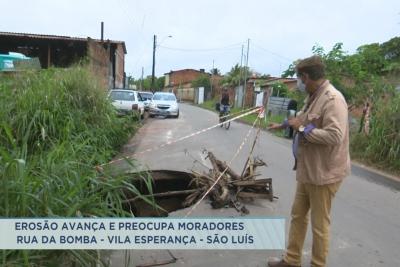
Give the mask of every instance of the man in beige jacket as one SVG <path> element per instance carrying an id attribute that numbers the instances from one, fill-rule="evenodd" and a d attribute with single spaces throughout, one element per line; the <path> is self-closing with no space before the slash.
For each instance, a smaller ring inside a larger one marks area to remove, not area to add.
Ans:
<path id="1" fill-rule="evenodd" d="M 281 129 L 291 125 L 297 132 L 294 138 L 293 147 L 297 183 L 297 187 L 291 213 L 291 219 L 287 251 L 283 259 L 279 261 L 268 261 L 268 267 L 296 267 L 301 265 L 302 249 L 306 234 L 310 213 L 313 238 L 312 245 L 312 254 L 311 267 L 318 267 L 326 266 L 329 245 L 330 217 L 331 204 L 342 181 L 350 172 L 349 142 L 348 111 L 346 102 L 343 96 L 325 77 L 325 67 L 320 57 L 312 56 L 301 61 L 297 64 L 296 69 L 298 80 L 298 86 L 300 90 L 304 89 L 308 94 L 305 104 L 298 116 L 290 119 L 282 124 L 271 124 L 269 129 Z"/>

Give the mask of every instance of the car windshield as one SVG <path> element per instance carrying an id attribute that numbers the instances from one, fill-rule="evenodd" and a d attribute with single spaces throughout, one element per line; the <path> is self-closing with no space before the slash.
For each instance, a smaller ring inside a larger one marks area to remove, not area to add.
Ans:
<path id="1" fill-rule="evenodd" d="M 153 100 L 157 100 L 170 101 L 175 101 L 176 99 L 174 95 L 172 94 L 156 94 L 153 96 Z"/>
<path id="2" fill-rule="evenodd" d="M 144 100 L 151 100 L 153 96 L 153 94 L 151 93 L 140 93 L 141 98 Z"/>
<path id="3" fill-rule="evenodd" d="M 135 96 L 133 92 L 127 91 L 112 91 L 110 95 L 110 98 L 114 101 L 118 100 L 121 101 L 135 101 Z"/>

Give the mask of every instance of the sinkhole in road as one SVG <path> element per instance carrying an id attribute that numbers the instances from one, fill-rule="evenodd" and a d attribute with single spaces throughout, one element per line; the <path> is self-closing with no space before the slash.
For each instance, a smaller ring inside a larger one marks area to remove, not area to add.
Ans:
<path id="1" fill-rule="evenodd" d="M 166 217 L 171 212 L 184 208 L 183 203 L 185 199 L 189 194 L 185 191 L 195 188 L 190 185 L 190 183 L 194 177 L 193 174 L 179 171 L 165 170 L 153 170 L 146 173 L 132 173 L 132 180 L 131 182 L 142 196 L 148 200 L 143 199 L 139 195 L 127 190 L 123 191 L 127 200 L 124 204 L 124 209 L 132 213 L 137 217 Z"/>

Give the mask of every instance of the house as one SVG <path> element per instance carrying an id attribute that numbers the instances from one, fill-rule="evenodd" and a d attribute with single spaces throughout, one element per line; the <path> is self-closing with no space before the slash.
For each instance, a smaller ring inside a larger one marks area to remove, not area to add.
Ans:
<path id="1" fill-rule="evenodd" d="M 281 83 L 287 86 L 289 90 L 289 91 L 293 91 L 297 89 L 297 79 L 295 78 L 287 78 L 271 77 L 271 78 L 264 82 L 261 86 L 261 87 L 266 88 L 272 88 L 272 85 L 277 83 Z"/>
<path id="2" fill-rule="evenodd" d="M 192 87 L 192 82 L 194 81 L 203 75 L 206 75 L 210 80 L 214 89 L 215 89 L 219 86 L 219 82 L 222 78 L 222 76 L 216 75 L 212 75 L 208 73 L 203 69 L 198 70 L 192 69 L 184 69 L 180 70 L 171 71 L 164 74 L 165 78 L 164 90 L 174 92 L 179 99 L 189 101 L 194 101 L 195 97 L 196 88 Z M 212 91 L 210 92 L 210 95 L 205 97 L 210 99 Z"/>
<path id="3" fill-rule="evenodd" d="M 266 77 L 249 77 L 246 81 L 246 88 L 244 91 L 244 81 L 241 81 L 241 85 L 229 88 L 228 86 L 228 91 L 232 104 L 236 107 L 251 107 L 255 106 L 257 101 L 257 97 L 260 85 L 266 82 L 270 77 L 264 78 Z M 216 97 L 217 96 L 221 95 L 221 87 L 215 93 Z"/>
<path id="4" fill-rule="evenodd" d="M 211 75 L 210 74 L 205 72 L 204 69 L 197 70 L 193 69 L 183 69 L 181 70 L 171 71 L 168 73 L 164 73 L 165 79 L 165 85 L 164 87 L 168 90 L 172 90 L 174 91 L 179 88 L 192 88 L 192 82 L 198 78 L 202 75 L 206 75 L 211 77 Z"/>
<path id="5" fill-rule="evenodd" d="M 246 107 L 250 107 L 255 105 L 257 101 L 256 99 L 258 94 L 262 94 L 268 90 L 271 95 L 273 94 L 272 89 L 274 84 L 280 83 L 286 85 L 289 91 L 297 90 L 297 79 L 290 78 L 270 77 L 268 78 L 249 78 L 247 81 L 246 95 L 244 105 Z M 279 96 L 279 92 L 278 93 Z"/>
<path id="6" fill-rule="evenodd" d="M 271 93 L 273 84 L 279 83 L 283 83 L 287 86 L 289 90 L 296 90 L 297 86 L 297 79 L 288 78 L 268 77 L 249 77 L 246 81 L 246 88 L 244 91 L 244 87 L 243 80 L 241 85 L 229 89 L 230 98 L 234 100 L 233 102 L 236 107 L 252 107 L 258 105 L 263 102 L 262 98 L 263 98 L 265 91 Z M 214 93 L 217 95 L 221 94 L 220 89 Z"/>
<path id="7" fill-rule="evenodd" d="M 102 40 L 89 38 L 83 38 L 64 36 L 24 33 L 4 32 L 0 32 L 0 54 L 6 54 L 10 52 L 16 52 L 32 58 L 38 58 L 42 68 L 56 67 L 65 68 L 82 61 L 88 60 L 89 64 L 94 72 L 99 78 L 102 84 L 107 88 L 124 88 L 126 79 L 125 70 L 125 54 L 127 54 L 125 43 L 121 41 Z"/>

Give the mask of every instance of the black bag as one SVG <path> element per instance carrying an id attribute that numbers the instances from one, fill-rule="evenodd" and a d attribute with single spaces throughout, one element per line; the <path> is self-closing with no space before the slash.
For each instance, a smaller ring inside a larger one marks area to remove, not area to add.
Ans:
<path id="1" fill-rule="evenodd" d="M 219 102 L 215 104 L 215 108 L 217 112 L 218 111 L 219 113 L 220 109 L 220 103 Z"/>

